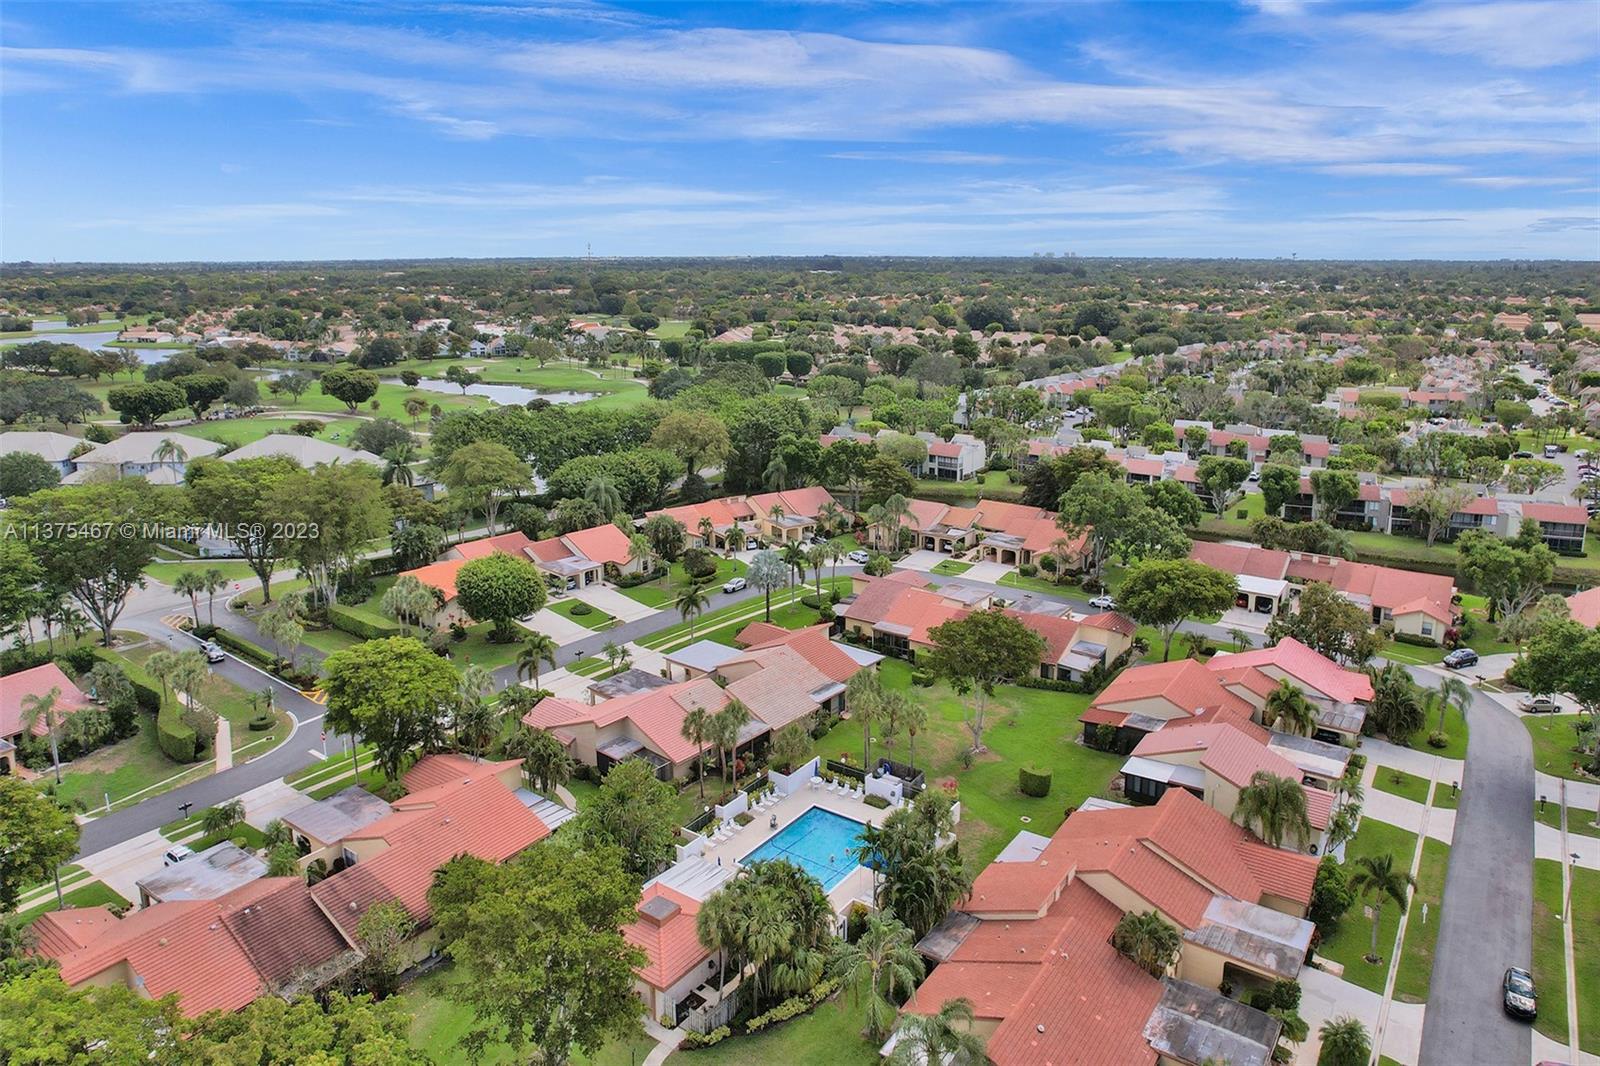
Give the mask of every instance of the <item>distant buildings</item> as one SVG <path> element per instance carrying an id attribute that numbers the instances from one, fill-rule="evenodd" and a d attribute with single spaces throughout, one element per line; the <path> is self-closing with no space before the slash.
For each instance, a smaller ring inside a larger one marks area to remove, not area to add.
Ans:
<path id="1" fill-rule="evenodd" d="M 67 484 L 141 476 L 152 484 L 173 485 L 182 483 L 189 461 L 221 452 L 224 445 L 206 439 L 168 431 L 140 431 L 128 433 L 107 444 L 97 446 L 73 460 L 74 469 L 62 479 Z"/>

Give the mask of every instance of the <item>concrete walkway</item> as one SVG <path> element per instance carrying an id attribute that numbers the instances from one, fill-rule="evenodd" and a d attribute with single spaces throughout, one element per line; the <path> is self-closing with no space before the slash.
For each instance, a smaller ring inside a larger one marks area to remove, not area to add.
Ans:
<path id="1" fill-rule="evenodd" d="M 1434 811 L 1431 805 L 1432 788 L 1436 782 L 1429 779 L 1429 802 L 1420 806 L 1421 810 L 1418 838 L 1408 870 L 1412 883 L 1406 892 L 1408 906 L 1401 912 L 1391 952 L 1392 963 L 1388 969 L 1376 1027 L 1373 1031 L 1374 1051 L 1381 1055 L 1384 1049 L 1390 1020 L 1394 1010 L 1394 989 L 1398 977 L 1408 925 L 1414 908 L 1409 905 L 1415 898 L 1417 878 Z"/>
<path id="2" fill-rule="evenodd" d="M 231 730 L 231 722 L 225 717 L 219 715 L 216 722 L 217 730 L 214 742 L 215 762 L 215 768 L 218 773 L 233 767 L 233 758 Z"/>
<path id="3" fill-rule="evenodd" d="M 642 1022 L 646 1035 L 657 1041 L 655 1046 L 646 1056 L 640 1066 L 661 1066 L 685 1039 L 686 1031 L 680 1027 L 669 1030 L 660 1025 L 656 1019 L 645 1017 Z"/>
<path id="4" fill-rule="evenodd" d="M 139 899 L 137 881 L 162 869 L 162 855 L 172 843 L 157 830 L 152 829 L 96 853 L 77 860 L 80 865 L 123 897 L 137 905 Z"/>
<path id="5" fill-rule="evenodd" d="M 1321 1046 L 1319 1030 L 1324 1023 L 1340 1016 L 1355 1016 L 1372 1033 L 1377 1027 L 1382 999 L 1380 995 L 1322 971 L 1306 967 L 1301 973 L 1302 996 L 1299 1013 L 1309 1027 L 1309 1037 L 1298 1049 L 1295 1061 L 1307 1065 L 1315 1063 Z M 1391 1003 L 1384 1031 L 1383 1054 L 1407 1066 L 1414 1066 L 1418 1062 L 1425 1011 L 1425 1004 Z"/>
<path id="6" fill-rule="evenodd" d="M 927 573 L 942 562 L 954 557 L 930 550 L 919 550 L 910 553 L 904 558 L 895 562 L 895 569 L 910 570 Z"/>
<path id="7" fill-rule="evenodd" d="M 517 624 L 530 631 L 542 633 L 550 637 L 558 647 L 563 647 L 594 635 L 596 631 L 590 629 L 571 619 L 548 608 L 543 608 L 526 621 L 519 620 Z"/>

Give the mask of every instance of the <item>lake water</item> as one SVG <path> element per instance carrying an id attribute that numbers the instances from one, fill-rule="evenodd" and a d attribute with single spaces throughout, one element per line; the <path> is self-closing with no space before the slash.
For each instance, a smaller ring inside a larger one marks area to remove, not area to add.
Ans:
<path id="1" fill-rule="evenodd" d="M 540 390 L 523 386 L 499 384 L 476 384 L 468 387 L 466 395 L 486 397 L 496 404 L 507 405 L 523 405 L 536 398 L 542 398 L 554 404 L 576 404 L 594 398 L 596 394 L 567 390 Z M 422 378 L 416 387 L 423 391 L 459 396 L 461 392 L 460 387 L 440 379 Z M 384 379 L 385 383 L 404 386 L 399 378 Z"/>
<path id="2" fill-rule="evenodd" d="M 64 328 L 64 322 L 35 322 L 37 335 L 29 337 L 0 339 L 0 347 L 7 347 L 39 341 L 73 344 L 92 351 L 105 349 L 119 336 L 116 330 L 101 332 L 52 332 L 49 327 Z M 140 347 L 135 349 L 138 353 L 141 363 L 148 365 L 163 361 L 173 350 L 150 347 Z"/>

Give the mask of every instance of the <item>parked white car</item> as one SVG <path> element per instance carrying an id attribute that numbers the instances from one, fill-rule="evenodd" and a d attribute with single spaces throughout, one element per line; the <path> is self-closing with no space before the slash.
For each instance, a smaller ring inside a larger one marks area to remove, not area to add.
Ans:
<path id="1" fill-rule="evenodd" d="M 1116 610 L 1116 604 L 1113 598 L 1108 595 L 1103 594 L 1094 598 L 1089 601 L 1091 607 L 1101 610 Z"/>
<path id="2" fill-rule="evenodd" d="M 734 577 L 725 583 L 722 587 L 723 593 L 734 593 L 746 589 L 748 585 L 746 577 Z"/>
<path id="3" fill-rule="evenodd" d="M 848 554 L 847 558 L 849 562 L 863 565 L 869 561 L 869 553 L 864 550 L 856 550 Z"/>
<path id="4" fill-rule="evenodd" d="M 193 852 L 188 846 L 181 844 L 175 844 L 165 852 L 163 858 L 163 866 L 169 866 L 177 864 L 192 856 Z"/>

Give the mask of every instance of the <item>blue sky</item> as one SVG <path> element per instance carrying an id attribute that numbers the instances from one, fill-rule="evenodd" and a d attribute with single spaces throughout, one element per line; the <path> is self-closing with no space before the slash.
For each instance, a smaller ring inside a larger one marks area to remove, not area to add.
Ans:
<path id="1" fill-rule="evenodd" d="M 10 2 L 0 12 L 0 259 L 117 261 L 486 256 L 740 254 L 1026 254 L 1600 259 L 1600 4 L 1580 0 L 1362 5 L 1263 0 L 1244 3 L 798 4 L 413 3 L 370 4 Z"/>

